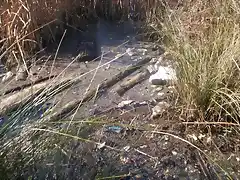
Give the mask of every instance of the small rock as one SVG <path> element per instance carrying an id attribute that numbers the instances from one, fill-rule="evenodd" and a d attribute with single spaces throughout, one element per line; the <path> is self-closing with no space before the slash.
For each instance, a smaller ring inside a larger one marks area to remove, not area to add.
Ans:
<path id="1" fill-rule="evenodd" d="M 124 164 L 132 164 L 133 162 L 129 157 L 125 156 L 120 156 L 120 161 Z"/>
<path id="2" fill-rule="evenodd" d="M 8 71 L 2 79 L 2 82 L 5 82 L 11 79 L 14 75 L 11 71 Z"/>
<path id="3" fill-rule="evenodd" d="M 240 162 L 240 158 L 238 157 L 236 157 L 236 159 L 239 163 Z"/>
<path id="4" fill-rule="evenodd" d="M 22 73 L 17 73 L 16 76 L 16 81 L 25 81 L 26 80 L 28 76 L 27 72 L 20 72 Z"/>
<path id="5" fill-rule="evenodd" d="M 125 100 L 127 101 L 123 101 L 118 104 L 118 108 L 122 108 L 125 107 L 125 106 L 130 104 L 134 102 L 133 100 Z"/>
<path id="6" fill-rule="evenodd" d="M 164 94 L 163 92 L 160 92 L 156 95 L 161 96 L 165 95 Z"/>
<path id="7" fill-rule="evenodd" d="M 160 66 L 157 72 L 157 73 L 154 74 L 150 76 L 149 81 L 152 85 L 166 85 L 168 82 L 176 79 L 176 75 L 174 70 L 172 68 L 168 67 L 166 67 Z"/>
<path id="8" fill-rule="evenodd" d="M 166 102 L 162 101 L 163 102 L 159 102 L 152 110 L 152 118 L 158 117 L 160 115 L 168 108 L 170 107 L 170 104 Z"/>
<path id="9" fill-rule="evenodd" d="M 23 81 L 27 79 L 28 75 L 26 68 L 22 65 L 23 66 L 20 66 L 16 74 L 16 78 L 15 76 L 16 81 Z"/>
<path id="10" fill-rule="evenodd" d="M 148 49 L 138 49 L 139 52 L 142 52 L 143 57 L 145 54 L 146 56 L 147 50 Z"/>

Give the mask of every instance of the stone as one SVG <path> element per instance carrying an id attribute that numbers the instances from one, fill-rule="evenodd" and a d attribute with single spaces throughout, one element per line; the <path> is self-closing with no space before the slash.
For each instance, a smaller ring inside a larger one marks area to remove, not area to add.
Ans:
<path id="1" fill-rule="evenodd" d="M 158 103 L 152 110 L 152 118 L 155 118 L 159 116 L 164 112 L 170 107 L 170 104 L 164 101 L 162 101 Z"/>
<path id="2" fill-rule="evenodd" d="M 15 80 L 18 81 L 25 81 L 27 79 L 28 75 L 27 71 L 26 70 L 26 69 L 21 67 L 21 69 L 20 67 L 16 74 Z"/>

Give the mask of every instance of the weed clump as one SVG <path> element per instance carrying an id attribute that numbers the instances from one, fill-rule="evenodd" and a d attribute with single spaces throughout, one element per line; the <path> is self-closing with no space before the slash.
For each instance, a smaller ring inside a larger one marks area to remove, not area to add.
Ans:
<path id="1" fill-rule="evenodd" d="M 240 100 L 239 95 L 240 90 L 239 81 L 240 77 L 239 70 L 240 42 L 239 15 L 240 5 L 237 1 L 217 0 L 212 1 L 191 1 L 183 2 L 181 5 L 174 9 L 165 4 L 164 12 L 164 17 L 157 14 L 154 22 L 156 31 L 162 35 L 167 51 L 173 56 L 176 61 L 176 65 L 178 80 L 177 90 L 179 98 L 183 106 L 183 113 L 185 118 L 195 116 L 202 120 L 222 121 L 233 120 L 237 123 L 239 123 Z"/>

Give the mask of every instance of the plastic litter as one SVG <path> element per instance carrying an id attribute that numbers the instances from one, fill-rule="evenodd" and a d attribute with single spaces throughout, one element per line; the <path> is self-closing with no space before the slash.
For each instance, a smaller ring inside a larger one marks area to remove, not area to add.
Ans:
<path id="1" fill-rule="evenodd" d="M 120 133 L 123 131 L 123 128 L 119 126 L 107 126 L 106 128 L 105 126 L 105 131 L 109 132 Z"/>

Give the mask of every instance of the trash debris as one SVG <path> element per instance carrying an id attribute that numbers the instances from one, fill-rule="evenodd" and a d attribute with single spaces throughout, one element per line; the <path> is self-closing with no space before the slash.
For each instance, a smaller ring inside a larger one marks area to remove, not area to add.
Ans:
<path id="1" fill-rule="evenodd" d="M 138 49 L 138 51 L 142 52 L 143 57 L 145 54 L 146 56 L 147 49 Z"/>
<path id="2" fill-rule="evenodd" d="M 124 164 L 132 164 L 133 162 L 133 160 L 132 160 L 128 157 L 124 155 L 122 156 L 120 156 L 120 161 Z"/>
<path id="3" fill-rule="evenodd" d="M 172 68 L 168 67 L 165 67 L 161 66 L 157 69 L 159 70 L 154 74 L 150 76 L 149 81 L 152 85 L 166 85 L 169 81 L 174 80 L 176 79 L 176 75 L 174 70 Z"/>
<path id="4" fill-rule="evenodd" d="M 130 147 L 131 146 L 126 146 L 122 149 L 125 151 L 129 151 Z"/>
<path id="5" fill-rule="evenodd" d="M 147 70 L 151 73 L 149 74 L 153 74 L 157 72 L 157 69 L 153 66 L 155 65 L 149 65 L 147 68 Z"/>
<path id="6" fill-rule="evenodd" d="M 175 157 L 177 154 L 177 152 L 176 151 L 172 151 L 172 153 Z"/>
<path id="7" fill-rule="evenodd" d="M 125 106 L 130 104 L 134 102 L 133 100 L 125 100 L 127 101 L 123 101 L 118 104 L 118 108 L 122 108 L 125 107 Z"/>
<path id="8" fill-rule="evenodd" d="M 8 71 L 2 79 L 2 82 L 5 82 L 11 79 L 14 75 L 11 71 Z"/>
<path id="9" fill-rule="evenodd" d="M 38 109 L 38 114 L 41 119 L 47 111 L 52 107 L 55 106 L 51 103 L 45 103 L 47 104 L 40 105 L 40 107 Z"/>
<path id="10" fill-rule="evenodd" d="M 130 56 L 134 56 L 136 53 L 133 52 L 134 48 L 128 48 L 126 51 L 126 53 Z"/>
<path id="11" fill-rule="evenodd" d="M 98 149 L 103 149 L 101 148 L 105 147 L 106 142 L 102 142 L 104 143 L 99 143 L 97 146 Z"/>
<path id="12" fill-rule="evenodd" d="M 0 126 L 2 126 L 3 125 L 5 120 L 4 117 L 0 117 Z"/>
<path id="13" fill-rule="evenodd" d="M 236 159 L 239 163 L 240 162 L 240 158 L 238 157 L 236 157 Z"/>
<path id="14" fill-rule="evenodd" d="M 123 130 L 123 128 L 119 126 L 107 126 L 106 128 L 105 126 L 105 131 L 110 132 L 118 133 L 118 134 L 122 132 Z"/>
<path id="15" fill-rule="evenodd" d="M 196 141 L 198 140 L 197 136 L 194 134 L 191 135 L 189 134 L 186 136 Z"/>

